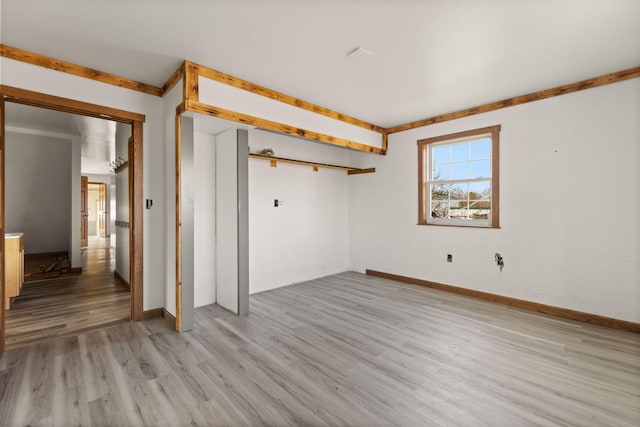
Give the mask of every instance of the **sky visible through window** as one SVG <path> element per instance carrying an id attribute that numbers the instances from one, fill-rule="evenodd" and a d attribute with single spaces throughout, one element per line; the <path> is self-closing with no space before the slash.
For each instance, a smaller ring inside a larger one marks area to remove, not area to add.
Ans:
<path id="1" fill-rule="evenodd" d="M 430 179 L 431 207 L 431 216 L 435 218 L 470 219 L 481 219 L 488 217 L 490 208 L 491 182 L 491 150 L 492 142 L 490 136 L 483 136 L 476 139 L 431 146 L 431 175 Z"/>
<path id="2" fill-rule="evenodd" d="M 432 176 L 432 180 L 458 180 L 484 178 L 489 178 L 491 175 L 491 137 L 486 137 L 481 139 L 473 141 L 465 141 L 453 144 L 448 144 L 440 146 L 436 145 L 432 147 L 432 161 L 433 167 Z"/>

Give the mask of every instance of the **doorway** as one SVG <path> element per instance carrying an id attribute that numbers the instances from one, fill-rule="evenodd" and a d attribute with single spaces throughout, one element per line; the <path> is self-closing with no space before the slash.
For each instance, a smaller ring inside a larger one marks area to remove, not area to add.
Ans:
<path id="1" fill-rule="evenodd" d="M 107 183 L 103 182 L 91 182 L 87 181 L 87 226 L 88 236 L 107 238 L 107 216 L 109 212 L 107 209 L 108 204 L 107 199 Z M 81 212 L 84 210 L 82 207 Z"/>
<path id="2" fill-rule="evenodd" d="M 128 154 L 128 170 L 129 218 L 130 224 L 128 228 L 129 246 L 128 254 L 130 259 L 129 267 L 130 305 L 128 312 L 129 321 L 143 320 L 143 287 L 142 208 L 143 204 L 142 193 L 142 125 L 145 119 L 144 115 L 118 110 L 111 108 L 48 95 L 2 85 L 0 103 L 0 281 L 0 296 L 3 302 L 5 298 L 5 234 L 6 230 L 5 193 L 6 148 L 5 143 L 5 102 L 21 104 L 53 110 L 73 113 L 78 115 L 103 119 L 125 124 L 129 126 L 131 138 L 127 148 Z M 4 350 L 6 328 L 4 303 L 0 308 L 0 352 Z M 77 228 L 73 227 L 70 234 L 80 240 L 81 226 L 78 221 Z M 80 198 L 81 181 L 78 176 L 76 197 Z M 99 211 L 96 215 L 99 222 Z"/>

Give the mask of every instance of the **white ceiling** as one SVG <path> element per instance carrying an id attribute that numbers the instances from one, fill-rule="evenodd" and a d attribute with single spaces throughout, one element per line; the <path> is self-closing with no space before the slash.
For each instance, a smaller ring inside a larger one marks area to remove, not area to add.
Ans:
<path id="1" fill-rule="evenodd" d="M 8 102 L 6 104 L 5 119 L 8 130 L 29 133 L 35 133 L 47 136 L 70 139 L 76 137 L 80 140 L 81 152 L 81 174 L 110 174 L 110 168 L 109 163 L 115 159 L 115 141 L 116 123 L 112 121 L 29 106 Z"/>
<path id="2" fill-rule="evenodd" d="M 640 1 L 636 0 L 209 0 L 55 0 L 2 0 L 2 43 L 160 86 L 184 59 L 188 59 L 259 84 L 386 127 L 576 81 L 640 65 Z M 347 58 L 346 53 L 359 45 L 373 53 L 357 62 Z"/>

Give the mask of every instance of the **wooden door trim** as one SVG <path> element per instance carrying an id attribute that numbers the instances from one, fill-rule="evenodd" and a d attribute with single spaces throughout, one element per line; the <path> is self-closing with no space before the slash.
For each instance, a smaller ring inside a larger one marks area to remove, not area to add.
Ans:
<path id="1" fill-rule="evenodd" d="M 0 85 L 0 92 L 6 101 L 64 112 L 110 120 L 123 123 L 131 124 L 136 121 L 145 122 L 145 115 L 140 114 L 95 104 L 32 91 L 5 85 Z"/>
<path id="2" fill-rule="evenodd" d="M 131 315 L 130 320 L 135 321 L 143 320 L 143 291 L 144 287 L 143 260 L 143 126 L 145 115 L 116 109 L 110 107 L 73 100 L 4 85 L 0 85 L 0 235 L 0 282 L 1 286 L 0 297 L 4 297 L 4 246 L 5 216 L 4 201 L 5 181 L 4 174 L 5 160 L 4 155 L 5 139 L 4 106 L 6 101 L 59 111 L 105 119 L 130 124 L 132 128 L 133 143 L 129 150 L 130 226 L 130 257 Z M 0 352 L 4 351 L 5 333 L 5 309 L 0 303 Z"/>
<path id="3" fill-rule="evenodd" d="M 89 181 L 88 183 L 88 177 L 81 175 L 80 177 L 81 181 L 80 192 L 80 210 L 81 214 L 80 223 L 80 231 L 81 229 L 80 238 L 81 243 L 80 246 L 82 248 L 86 248 L 88 244 L 88 190 Z"/>
<path id="4" fill-rule="evenodd" d="M 128 155 L 129 169 L 129 210 L 130 226 L 129 230 L 130 236 L 130 267 L 131 311 L 130 320 L 135 321 L 144 320 L 143 307 L 143 282 L 144 278 L 143 271 L 143 214 L 142 210 L 144 205 L 143 196 L 143 123 L 135 120 L 132 124 L 131 141 Z"/>

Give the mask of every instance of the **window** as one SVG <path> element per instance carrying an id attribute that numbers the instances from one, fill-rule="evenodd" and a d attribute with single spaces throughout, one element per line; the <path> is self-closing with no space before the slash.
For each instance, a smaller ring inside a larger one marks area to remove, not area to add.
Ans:
<path id="1" fill-rule="evenodd" d="M 499 139 L 500 125 L 431 138 L 418 141 L 419 175 L 419 225 L 446 225 L 499 228 L 498 208 L 499 168 Z"/>

